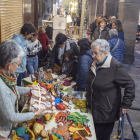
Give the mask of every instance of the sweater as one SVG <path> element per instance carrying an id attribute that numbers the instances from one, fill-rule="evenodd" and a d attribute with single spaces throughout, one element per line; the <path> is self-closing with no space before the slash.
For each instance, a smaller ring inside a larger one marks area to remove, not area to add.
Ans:
<path id="1" fill-rule="evenodd" d="M 39 31 L 38 34 L 38 36 L 39 34 L 38 39 L 42 45 L 42 47 L 43 51 L 47 51 L 47 45 L 49 44 L 48 37 L 46 34 L 47 33 L 43 33 Z"/>
<path id="2" fill-rule="evenodd" d="M 33 112 L 25 113 L 16 113 L 15 111 L 15 107 L 16 97 L 12 90 L 6 85 L 4 81 L 0 78 L 0 127 L 1 127 L 7 131 L 9 130 L 13 123 L 17 123 L 27 121 L 33 119 L 35 117 Z M 30 88 L 24 87 L 18 87 L 17 85 L 17 89 L 20 95 L 27 95 L 30 90 Z"/>
<path id="3" fill-rule="evenodd" d="M 42 46 L 40 42 L 38 41 L 40 40 L 37 40 L 33 42 L 29 40 L 27 40 L 27 55 L 37 55 L 37 54 L 42 48 Z"/>
<path id="4" fill-rule="evenodd" d="M 24 73 L 25 71 L 27 61 L 26 58 L 27 49 L 27 45 L 26 41 L 21 34 L 14 34 L 12 39 L 14 40 L 21 46 L 24 51 L 25 55 L 22 60 L 21 65 L 21 67 L 17 69 L 15 73 Z"/>
<path id="5" fill-rule="evenodd" d="M 78 58 L 78 66 L 77 77 L 76 81 L 78 90 L 79 89 L 85 89 L 87 87 L 86 84 L 86 78 L 88 74 L 88 72 L 90 68 L 91 63 L 93 60 L 91 53 L 93 51 L 91 49 L 87 51 L 86 50 L 85 54 Z"/>
<path id="6" fill-rule="evenodd" d="M 120 39 L 119 43 L 115 50 L 110 54 L 115 58 L 121 63 L 123 64 L 124 60 L 125 50 L 125 46 L 124 42 Z M 110 52 L 111 52 L 113 48 L 114 48 L 117 43 L 118 39 L 118 37 L 112 37 L 114 38 L 110 38 L 108 41 L 108 42 L 110 46 Z"/>

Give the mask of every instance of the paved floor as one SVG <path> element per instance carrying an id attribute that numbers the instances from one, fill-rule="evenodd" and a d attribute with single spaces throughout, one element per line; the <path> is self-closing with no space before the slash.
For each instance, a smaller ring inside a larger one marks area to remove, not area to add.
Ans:
<path id="1" fill-rule="evenodd" d="M 133 102 L 133 106 L 139 108 L 140 108 L 140 43 L 136 43 L 135 50 L 135 59 L 133 65 L 128 65 L 124 64 L 124 67 L 131 77 L 134 79 L 136 87 L 135 94 L 136 96 L 134 101 Z M 140 139 L 140 111 L 137 111 L 131 110 L 127 112 L 129 113 L 127 114 L 129 114 L 133 125 Z M 126 120 L 125 118 L 124 134 L 126 138 L 133 138 L 131 128 L 129 124 Z M 118 122 L 116 122 L 115 127 L 114 126 L 113 132 L 111 136 L 115 136 L 117 134 Z"/>

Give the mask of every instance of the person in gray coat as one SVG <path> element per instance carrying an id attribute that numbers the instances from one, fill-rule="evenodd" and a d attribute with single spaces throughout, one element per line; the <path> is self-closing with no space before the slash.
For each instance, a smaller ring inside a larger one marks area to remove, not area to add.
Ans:
<path id="1" fill-rule="evenodd" d="M 102 18 L 100 22 L 100 26 L 96 28 L 92 37 L 92 41 L 95 41 L 97 39 L 104 39 L 108 41 L 109 37 L 110 39 L 109 32 L 109 28 L 106 27 L 107 21 L 105 18 Z"/>
<path id="2" fill-rule="evenodd" d="M 27 121 L 32 119 L 36 116 L 43 116 L 44 114 L 44 110 L 40 110 L 34 113 L 33 112 L 25 113 L 18 113 L 18 100 L 20 97 L 20 95 L 25 95 L 29 94 L 30 88 L 24 87 L 18 87 L 17 84 L 17 79 L 15 74 L 14 74 L 20 65 L 23 57 L 25 55 L 23 50 L 21 46 L 17 44 L 14 40 L 6 40 L 0 44 L 0 88 L 0 140 L 7 140 L 10 133 L 11 132 L 13 123 L 17 123 Z"/>

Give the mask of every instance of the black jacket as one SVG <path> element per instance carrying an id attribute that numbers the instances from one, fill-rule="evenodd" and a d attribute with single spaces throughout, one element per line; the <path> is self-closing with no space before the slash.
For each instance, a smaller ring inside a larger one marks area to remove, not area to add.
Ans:
<path id="1" fill-rule="evenodd" d="M 59 47 L 56 45 L 55 45 L 52 51 L 52 55 L 50 60 L 49 67 L 47 68 L 52 69 L 53 69 L 55 62 L 58 66 L 62 67 L 62 66 L 59 61 L 58 57 L 58 53 L 59 49 L 58 51 Z M 70 41 L 72 40 L 67 40 L 70 42 L 70 49 L 72 49 L 75 53 L 77 57 L 79 54 L 79 50 L 75 42 Z M 65 50 L 66 52 L 66 48 L 65 46 Z"/>
<path id="2" fill-rule="evenodd" d="M 96 26 L 96 22 L 93 22 L 91 28 L 91 39 L 92 41 L 92 37 L 95 30 L 98 26 Z"/>
<path id="3" fill-rule="evenodd" d="M 119 119 L 119 116 L 120 108 L 124 108 L 126 109 L 130 108 L 134 99 L 135 95 L 135 86 L 134 82 L 124 69 L 122 64 L 120 63 L 114 58 L 110 55 L 109 55 L 106 60 L 104 64 L 98 70 L 94 70 L 96 69 L 96 64 L 93 62 L 89 71 L 87 78 L 87 93 L 86 95 L 87 101 L 91 109 L 93 117 L 94 123 L 107 123 L 114 122 Z M 121 102 L 121 87 L 125 88 L 122 103 Z"/>
<path id="4" fill-rule="evenodd" d="M 96 28 L 92 37 L 92 41 L 97 40 L 95 39 L 99 39 L 99 34 L 100 36 L 100 39 L 104 39 L 108 41 L 109 37 L 110 39 L 109 32 L 109 28 L 105 27 L 103 31 L 102 29 L 101 36 L 100 33 L 100 26 Z"/>
<path id="5" fill-rule="evenodd" d="M 66 77 L 73 77 L 73 81 L 77 80 L 76 79 L 77 74 L 78 62 L 77 60 L 71 61 L 73 62 L 68 62 L 64 60 L 64 62 L 62 68 L 59 72 L 57 72 L 58 75 L 65 74 L 68 76 Z"/>

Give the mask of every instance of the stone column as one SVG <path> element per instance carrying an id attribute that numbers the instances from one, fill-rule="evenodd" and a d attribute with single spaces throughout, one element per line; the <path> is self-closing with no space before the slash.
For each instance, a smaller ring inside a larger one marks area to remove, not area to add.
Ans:
<path id="1" fill-rule="evenodd" d="M 118 6 L 119 2 L 118 4 L 119 0 L 104 0 L 103 14 L 104 15 L 106 15 L 108 17 L 113 16 L 117 16 L 118 10 Z"/>
<path id="2" fill-rule="evenodd" d="M 95 17 L 99 14 L 103 15 L 103 6 L 104 0 L 96 0 L 96 8 Z"/>
<path id="3" fill-rule="evenodd" d="M 124 56 L 125 63 L 129 64 L 133 64 L 134 58 L 134 51 L 136 36 L 137 29 L 139 17 L 140 5 L 140 0 L 120 0 L 119 3 L 119 20 L 121 21 L 123 28 L 124 32 L 124 36 L 125 40 L 124 40 L 126 48 L 125 57 Z"/>
<path id="4" fill-rule="evenodd" d="M 89 24 L 91 24 L 95 19 L 95 14 L 96 4 L 96 0 L 90 0 L 89 3 L 89 10 L 90 8 L 89 13 Z"/>
<path id="5" fill-rule="evenodd" d="M 43 0 L 40 0 L 39 7 L 39 16 L 42 17 L 43 16 L 42 11 L 42 6 Z"/>

